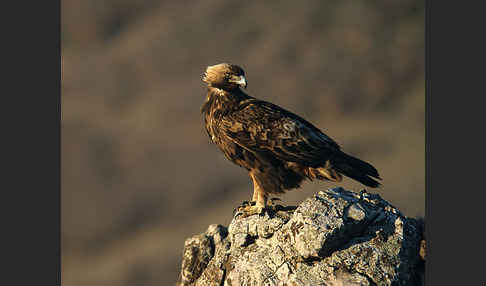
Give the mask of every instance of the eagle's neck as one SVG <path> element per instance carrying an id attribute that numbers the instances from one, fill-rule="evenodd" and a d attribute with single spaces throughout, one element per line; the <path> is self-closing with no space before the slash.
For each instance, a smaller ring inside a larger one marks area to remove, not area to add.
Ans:
<path id="1" fill-rule="evenodd" d="M 208 87 L 208 93 L 206 98 L 206 102 L 202 106 L 201 110 L 205 115 L 210 116 L 218 117 L 226 115 L 238 109 L 241 101 L 249 98 L 250 97 L 238 88 L 232 91 L 228 91 L 221 89 L 213 87 Z"/>

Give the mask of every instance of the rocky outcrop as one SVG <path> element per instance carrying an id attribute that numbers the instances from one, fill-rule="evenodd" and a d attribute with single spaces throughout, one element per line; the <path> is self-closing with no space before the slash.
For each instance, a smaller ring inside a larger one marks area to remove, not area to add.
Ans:
<path id="1" fill-rule="evenodd" d="M 423 225 L 416 219 L 406 217 L 378 195 L 365 192 L 356 193 L 339 188 L 319 192 L 305 200 L 297 207 L 289 207 L 275 213 L 242 217 L 236 214 L 228 228 L 220 225 L 210 225 L 206 232 L 189 238 L 185 242 L 181 274 L 177 285 L 374 285 L 423 285 L 424 262 L 420 255 Z"/>

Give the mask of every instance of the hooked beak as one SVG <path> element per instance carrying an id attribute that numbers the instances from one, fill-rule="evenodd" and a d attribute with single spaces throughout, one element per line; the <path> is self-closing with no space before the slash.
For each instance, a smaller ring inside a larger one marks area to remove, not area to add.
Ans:
<path id="1" fill-rule="evenodd" d="M 235 81 L 235 83 L 242 87 L 246 89 L 247 85 L 246 78 L 242 75 L 241 75 L 239 80 L 237 81 Z"/>

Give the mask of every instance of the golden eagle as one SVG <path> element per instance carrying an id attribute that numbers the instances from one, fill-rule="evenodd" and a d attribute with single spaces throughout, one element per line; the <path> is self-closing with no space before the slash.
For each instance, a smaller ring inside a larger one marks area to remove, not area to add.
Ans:
<path id="1" fill-rule="evenodd" d="M 310 123 L 297 115 L 269 102 L 257 99 L 248 95 L 242 91 L 240 87 L 246 88 L 247 84 L 244 70 L 236 65 L 224 63 L 207 67 L 202 79 L 207 84 L 208 90 L 206 100 L 201 108 L 205 121 L 205 127 L 210 138 L 220 149 L 227 159 L 248 171 L 254 185 L 254 190 L 252 200 L 254 204 L 247 205 L 242 211 L 247 215 L 263 212 L 267 206 L 272 205 L 268 202 L 268 194 L 280 194 L 289 189 L 298 188 L 304 179 L 310 179 L 329 180 L 335 182 L 342 182 L 342 174 L 370 187 L 377 187 L 381 184 L 374 179 L 381 179 L 376 169 L 370 164 L 341 151 L 339 145 L 332 139 Z"/>

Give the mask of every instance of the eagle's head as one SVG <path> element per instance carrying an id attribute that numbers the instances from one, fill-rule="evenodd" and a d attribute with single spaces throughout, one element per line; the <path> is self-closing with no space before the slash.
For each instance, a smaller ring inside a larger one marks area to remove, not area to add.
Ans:
<path id="1" fill-rule="evenodd" d="M 208 84 L 209 86 L 229 91 L 242 87 L 246 88 L 247 86 L 244 70 L 240 67 L 236 65 L 226 63 L 222 63 L 212 66 L 208 66 L 206 70 L 203 75 L 202 80 Z"/>

